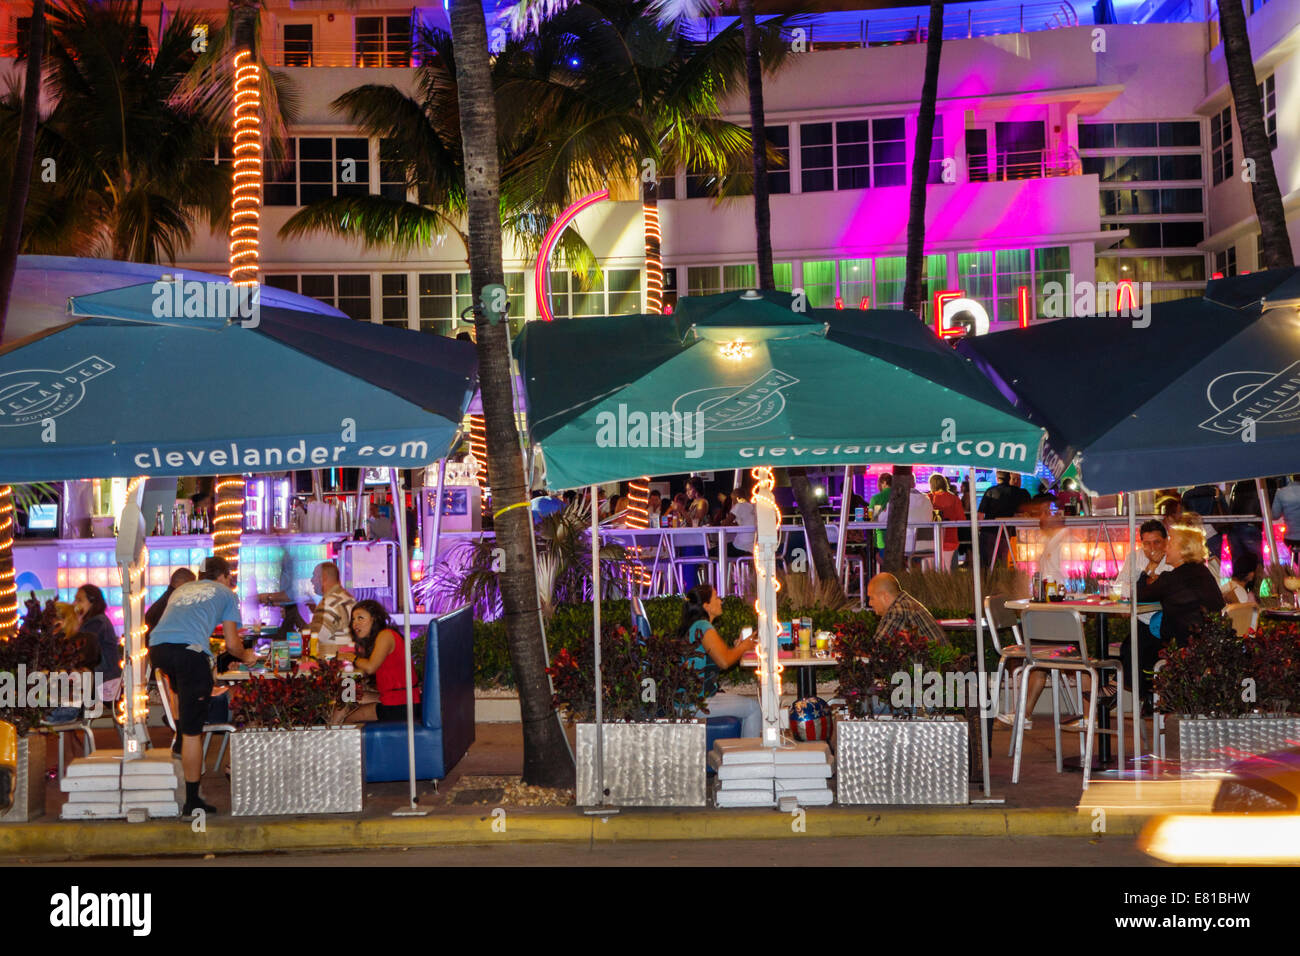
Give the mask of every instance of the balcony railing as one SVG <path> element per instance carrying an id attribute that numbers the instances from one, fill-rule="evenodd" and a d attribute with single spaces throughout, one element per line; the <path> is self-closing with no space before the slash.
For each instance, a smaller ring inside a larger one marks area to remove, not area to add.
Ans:
<path id="1" fill-rule="evenodd" d="M 1006 181 L 1082 175 L 1082 162 L 1072 149 L 1064 153 L 1052 149 L 1003 151 L 996 153 L 992 164 L 987 164 L 987 154 L 977 154 L 980 161 L 977 169 L 974 163 L 976 156 L 968 156 L 968 179 L 973 182 Z"/>
<path id="2" fill-rule="evenodd" d="M 1078 26 L 1079 22 L 1075 8 L 1066 0 L 1041 0 L 1019 4 L 999 4 L 981 3 L 945 6 L 942 38 L 950 40 L 1041 31 Z M 860 12 L 818 13 L 806 27 L 805 38 L 812 50 L 924 43 L 928 37 L 928 16 L 922 12 L 908 18 L 895 15 L 867 16 Z M 711 37 L 736 18 L 730 17 L 704 20 L 706 34 Z"/>

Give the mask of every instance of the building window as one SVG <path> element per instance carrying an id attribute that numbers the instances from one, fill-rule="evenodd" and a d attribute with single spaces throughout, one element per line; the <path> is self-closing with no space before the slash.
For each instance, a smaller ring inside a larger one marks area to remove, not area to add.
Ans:
<path id="1" fill-rule="evenodd" d="M 781 157 L 782 162 L 778 165 L 768 162 L 768 190 L 770 194 L 788 194 L 790 190 L 790 128 L 786 125 L 779 126 L 766 126 L 764 131 L 769 147 Z"/>
<path id="2" fill-rule="evenodd" d="M 1201 126 L 1199 121 L 1169 121 L 1154 123 L 1080 123 L 1078 130 L 1080 150 L 1146 147 L 1158 146 L 1164 148 L 1197 147 L 1201 146 Z"/>
<path id="3" fill-rule="evenodd" d="M 1204 283 L 1206 275 L 1205 265 L 1206 261 L 1204 254 L 1183 255 L 1098 256 L 1095 261 L 1096 281 L 1113 283 L 1123 281 L 1162 283 Z"/>
<path id="4" fill-rule="evenodd" d="M 418 290 L 419 330 L 435 334 L 450 335 L 455 331 L 457 318 L 456 301 L 453 291 L 454 275 L 447 273 L 428 274 L 422 272 L 418 277 Z"/>
<path id="5" fill-rule="evenodd" d="M 264 283 L 273 287 L 301 294 L 313 298 L 338 309 L 357 321 L 368 321 L 372 319 L 370 274 L 306 274 L 298 275 L 281 274 L 265 276 Z"/>
<path id="6" fill-rule="evenodd" d="M 597 276 L 573 276 L 568 270 L 552 271 L 550 275 L 552 311 L 557 318 L 597 317 L 610 315 L 637 314 L 641 312 L 641 273 L 639 269 L 623 269 L 607 268 Z"/>
<path id="7" fill-rule="evenodd" d="M 381 317 L 384 324 L 404 328 L 409 327 L 408 282 L 408 276 L 404 273 L 381 274 Z"/>
<path id="8" fill-rule="evenodd" d="M 880 119 L 800 124 L 801 188 L 805 192 L 841 190 L 901 185 L 906 183 L 905 121 L 901 117 Z"/>
<path id="9" fill-rule="evenodd" d="M 871 259 L 839 260 L 839 295 L 846 308 L 857 308 L 865 301 L 869 307 L 873 299 L 873 272 Z"/>
<path id="10" fill-rule="evenodd" d="M 396 141 L 389 139 L 379 139 L 379 193 L 382 197 L 397 201 L 406 201 L 408 191 L 405 164 L 399 159 Z"/>
<path id="11" fill-rule="evenodd" d="M 1237 275 L 1236 248 L 1233 246 L 1215 253 L 1214 266 L 1214 272 L 1224 277 L 1232 277 Z"/>
<path id="12" fill-rule="evenodd" d="M 284 160 L 265 164 L 263 200 L 265 205 L 303 205 L 337 196 L 364 196 L 370 193 L 369 141 L 362 137 L 298 137 L 287 140 Z"/>
<path id="13" fill-rule="evenodd" d="M 1070 251 L 1068 246 L 1038 248 L 1034 252 L 1034 287 L 1036 295 L 1036 305 L 1035 316 L 1043 315 L 1045 311 L 1044 304 L 1044 289 L 1050 283 L 1057 283 L 1065 296 L 1073 296 L 1073 290 L 1065 287 L 1070 269 Z"/>
<path id="14" fill-rule="evenodd" d="M 997 174 L 999 180 L 1012 180 L 1043 177 L 1044 173 L 1045 137 L 1045 124 L 1041 121 L 1022 122 L 998 122 L 995 126 L 997 149 Z"/>
<path id="15" fill-rule="evenodd" d="M 1203 212 L 1202 189 L 1127 189 L 1123 190 L 1099 189 L 1100 211 L 1101 216 L 1157 215 L 1162 214 L 1198 214 Z"/>
<path id="16" fill-rule="evenodd" d="M 412 32 L 410 16 L 355 17 L 355 41 L 356 65 L 362 67 L 409 67 L 411 62 Z"/>
<path id="17" fill-rule="evenodd" d="M 525 316 L 525 287 L 524 272 L 505 272 L 504 279 L 508 300 L 508 317 L 512 320 L 524 321 Z M 455 308 L 457 317 L 473 305 L 472 287 L 472 278 L 469 272 L 455 274 Z M 552 290 L 554 300 L 554 284 Z"/>
<path id="18" fill-rule="evenodd" d="M 943 127 L 943 115 L 935 115 L 934 120 L 933 135 L 929 163 L 927 180 L 928 184 L 939 184 L 943 182 L 943 163 L 945 157 Z"/>
<path id="19" fill-rule="evenodd" d="M 823 261 L 807 261 L 803 263 L 803 275 L 802 288 L 807 298 L 808 305 L 813 308 L 834 308 L 836 292 L 835 260 L 825 260 Z"/>
<path id="20" fill-rule="evenodd" d="M 958 272 L 958 286 L 966 296 L 985 303 L 993 303 L 994 297 L 993 252 L 959 253 L 957 258 Z M 994 318 L 993 310 L 990 310 L 990 318 Z"/>
<path id="21" fill-rule="evenodd" d="M 1031 249 L 997 250 L 995 257 L 996 279 L 996 296 L 994 313 L 989 317 L 995 321 L 1016 322 L 1019 318 L 1018 298 L 1020 287 L 1034 288 Z"/>
<path id="22" fill-rule="evenodd" d="M 965 136 L 965 147 L 969 182 L 987 182 L 989 178 L 988 167 L 988 131 L 984 129 L 967 129 Z"/>
<path id="23" fill-rule="evenodd" d="M 1276 107 L 1276 96 L 1274 75 L 1270 74 L 1257 88 L 1260 96 L 1264 127 L 1271 149 L 1276 149 L 1278 145 Z"/>
<path id="24" fill-rule="evenodd" d="M 716 294 L 724 292 L 758 289 L 757 267 L 753 263 L 721 266 L 687 266 L 687 295 L 694 296 Z M 792 263 L 774 263 L 773 270 L 776 288 L 781 291 L 792 291 Z"/>
<path id="25" fill-rule="evenodd" d="M 291 67 L 312 67 L 313 41 L 313 24 L 307 24 L 284 24 L 283 32 L 284 65 Z"/>
<path id="26" fill-rule="evenodd" d="M 1217 185 L 1232 176 L 1233 164 L 1231 109 L 1230 105 L 1211 118 L 1211 164 L 1213 185 Z"/>

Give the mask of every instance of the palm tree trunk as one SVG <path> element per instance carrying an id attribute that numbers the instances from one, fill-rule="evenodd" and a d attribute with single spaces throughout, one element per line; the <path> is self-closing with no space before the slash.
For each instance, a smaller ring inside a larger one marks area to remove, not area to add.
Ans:
<path id="1" fill-rule="evenodd" d="M 926 61 L 915 138 L 909 208 L 903 308 L 920 315 L 923 296 L 922 272 L 929 162 L 932 148 L 943 26 L 943 0 L 931 0 L 926 52 Z M 882 567 L 892 573 L 902 569 L 906 537 L 909 497 L 915 482 L 911 466 L 894 466 Z"/>
<path id="2" fill-rule="evenodd" d="M 757 269 L 759 288 L 765 290 L 775 289 L 766 153 L 765 119 L 758 37 L 753 0 L 738 0 L 744 38 L 752 147 L 754 212 L 757 244 Z"/>
<path id="3" fill-rule="evenodd" d="M 511 664 L 520 694 L 524 742 L 524 783 L 554 787 L 573 787 L 576 770 L 553 705 L 548 678 L 531 538 L 533 531 L 515 417 L 507 322 L 491 324 L 481 308 L 476 314 L 476 337 L 489 466 L 493 479 L 496 543 L 505 552 L 500 584 Z M 486 284 L 504 284 L 499 194 L 498 139 L 484 12 L 478 0 L 451 0 L 450 17 L 454 45 L 466 183 L 471 281 L 474 298 L 478 301 Z"/>
<path id="4" fill-rule="evenodd" d="M 0 342 L 3 337 L 20 248 L 26 202 L 29 194 L 34 158 L 46 21 L 44 0 L 34 0 L 29 37 L 29 48 L 20 127 L 3 235 L 0 239 Z M 5 540 L 0 539 L 0 551 L 6 548 Z M 13 546 L 11 535 L 7 547 Z"/>
<path id="5" fill-rule="evenodd" d="M 643 209 L 643 231 L 644 253 L 647 275 L 647 290 L 646 313 L 651 314 L 663 314 L 663 271 L 661 255 L 661 237 L 658 215 L 658 182 L 642 182 L 641 186 Z"/>
<path id="6" fill-rule="evenodd" d="M 801 514 L 810 554 L 819 582 L 834 582 L 838 585 L 834 556 L 831 551 L 824 522 L 816 496 L 804 468 L 789 468 L 788 473 L 792 490 Z"/>
<path id="7" fill-rule="evenodd" d="M 1294 268 L 1295 263 L 1280 190 L 1265 127 L 1242 0 L 1219 0 L 1219 22 L 1229 80 L 1244 156 L 1255 161 L 1254 180 L 1251 184 L 1252 197 L 1261 231 L 1262 269 Z"/>

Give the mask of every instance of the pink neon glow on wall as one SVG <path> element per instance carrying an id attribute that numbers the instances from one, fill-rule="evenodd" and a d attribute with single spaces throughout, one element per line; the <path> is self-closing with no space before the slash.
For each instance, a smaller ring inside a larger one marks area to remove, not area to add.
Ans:
<path id="1" fill-rule="evenodd" d="M 582 211 L 598 202 L 607 199 L 609 194 L 607 189 L 583 197 L 566 208 L 546 232 L 538 253 L 535 266 L 535 292 L 539 318 L 544 321 L 553 321 L 554 315 L 549 302 L 550 286 L 550 275 L 549 262 L 554 246 L 565 229 Z"/>

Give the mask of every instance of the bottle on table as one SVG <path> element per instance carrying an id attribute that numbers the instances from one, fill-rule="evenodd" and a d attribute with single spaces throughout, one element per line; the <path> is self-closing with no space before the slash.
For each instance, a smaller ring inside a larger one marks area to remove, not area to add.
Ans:
<path id="1" fill-rule="evenodd" d="M 152 532 L 152 536 L 158 536 L 163 534 L 164 530 L 164 524 L 162 507 L 159 505 L 156 510 L 155 520 Z"/>

